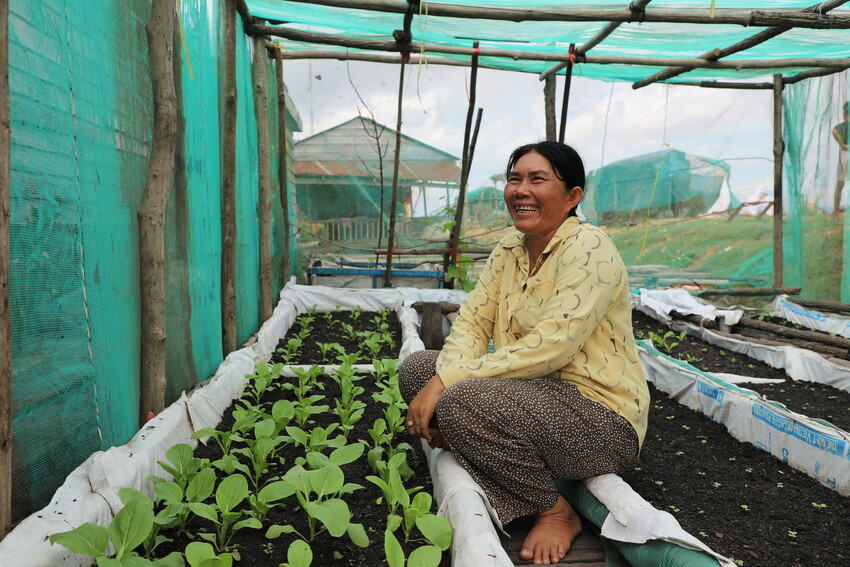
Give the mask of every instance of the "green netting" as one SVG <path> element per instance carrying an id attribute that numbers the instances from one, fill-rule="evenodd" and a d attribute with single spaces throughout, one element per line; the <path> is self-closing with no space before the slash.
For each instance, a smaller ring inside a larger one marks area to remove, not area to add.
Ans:
<path id="1" fill-rule="evenodd" d="M 567 52 L 571 42 L 579 46 L 595 37 L 601 28 L 600 22 L 517 22 L 441 17 L 428 13 L 428 2 L 422 2 L 422 7 L 411 27 L 414 42 L 440 46 L 470 47 L 473 40 L 479 40 L 481 49 L 504 49 L 550 54 Z M 597 56 L 641 56 L 675 58 L 692 58 L 699 54 L 738 43 L 756 34 L 765 28 L 724 25 L 636 22 L 619 27 L 590 53 Z M 246 0 L 252 15 L 287 23 L 287 27 L 319 33 L 380 41 L 391 41 L 393 30 L 401 28 L 401 14 L 312 5 L 282 0 Z M 812 39 L 810 30 L 793 30 L 743 52 L 731 55 L 727 60 L 764 58 L 771 59 L 806 57 L 846 57 L 850 54 L 844 30 L 818 30 L 817 39 Z M 620 0 L 527 2 L 522 0 L 458 0 L 447 4 L 493 8 L 540 9 L 572 6 L 622 12 L 627 4 Z M 573 70 L 576 75 L 593 78 L 637 80 L 659 71 L 666 66 L 579 65 Z M 717 13 L 732 9 L 778 9 L 799 10 L 811 6 L 811 2 L 789 0 L 779 1 L 733 1 L 716 2 Z M 769 77 L 773 70 L 700 69 L 670 81 L 703 79 Z M 538 73 L 552 66 L 552 62 L 482 57 L 480 63 L 493 68 Z M 690 9 L 706 10 L 710 3 L 704 0 L 654 0 L 649 8 L 653 10 L 670 10 L 685 13 Z M 283 41 L 287 49 L 345 51 L 343 47 Z M 468 60 L 468 57 L 431 53 L 443 57 Z M 841 9 L 832 13 L 847 13 Z"/>
<path id="2" fill-rule="evenodd" d="M 835 198 L 837 186 L 846 182 L 846 165 L 843 174 L 845 179 L 840 179 L 839 161 L 847 159 L 847 150 L 841 158 L 839 147 L 831 133 L 834 126 L 847 119 L 842 116 L 842 109 L 848 101 L 848 83 L 850 76 L 844 73 L 810 80 L 786 87 L 783 96 L 783 137 L 787 146 L 783 162 L 784 174 L 783 196 L 786 201 L 783 234 L 784 277 L 788 285 L 801 286 L 806 297 L 831 300 L 850 301 L 850 289 L 846 266 L 850 258 L 847 240 L 850 235 L 844 220 L 847 215 L 835 215 Z M 843 209 L 847 190 L 845 186 L 840 197 L 839 208 Z"/>
<path id="3" fill-rule="evenodd" d="M 11 229 L 10 300 L 13 332 L 13 521 L 45 505 L 68 474 L 93 452 L 127 442 L 139 425 L 140 310 L 137 212 L 145 187 L 151 144 L 153 111 L 145 28 L 151 4 L 142 0 L 115 3 L 108 0 L 90 1 L 83 10 L 75 0 L 10 1 Z M 180 1 L 180 33 L 174 49 L 180 122 L 175 175 L 166 217 L 167 404 L 215 371 L 222 359 L 221 320 L 221 226 L 220 203 L 221 165 L 220 56 L 222 32 L 220 3 L 203 0 Z M 237 17 L 238 57 L 238 238 L 237 339 L 244 342 L 259 327 L 258 296 L 257 146 L 250 67 L 250 43 Z M 283 225 L 277 181 L 277 90 L 273 63 L 264 58 L 269 85 L 274 217 L 274 285 L 282 285 Z M 298 115 L 290 108 L 289 128 L 298 129 Z"/>

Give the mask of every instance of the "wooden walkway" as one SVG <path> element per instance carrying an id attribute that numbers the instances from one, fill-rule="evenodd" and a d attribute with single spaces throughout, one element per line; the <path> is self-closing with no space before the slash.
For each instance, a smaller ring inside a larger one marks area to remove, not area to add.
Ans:
<path id="1" fill-rule="evenodd" d="M 593 532 L 585 528 L 575 540 L 564 559 L 556 564 L 549 564 L 553 567 L 605 567 L 605 552 L 598 536 Z M 499 534 L 504 548 L 514 565 L 529 565 L 534 563 L 519 558 L 519 552 L 523 541 L 531 526 L 531 522 L 523 523 L 514 520 L 506 529 L 511 538 Z M 590 522 L 583 519 L 585 526 Z"/>

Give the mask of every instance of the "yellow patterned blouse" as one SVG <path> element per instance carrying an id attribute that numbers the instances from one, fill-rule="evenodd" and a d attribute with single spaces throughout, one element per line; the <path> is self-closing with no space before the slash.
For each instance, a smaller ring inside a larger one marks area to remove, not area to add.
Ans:
<path id="1" fill-rule="evenodd" d="M 625 266 L 615 246 L 602 230 L 571 217 L 564 222 L 548 244 L 532 274 L 522 232 L 515 231 L 503 239 L 490 256 L 477 284 L 463 305 L 437 361 L 437 372 L 446 387 L 465 379 L 495 377 L 530 379 L 554 376 L 574 384 L 581 393 L 620 414 L 632 424 L 642 445 L 646 430 L 649 395 L 632 332 L 629 293 Z M 487 352 L 492 337 L 494 352 Z"/>

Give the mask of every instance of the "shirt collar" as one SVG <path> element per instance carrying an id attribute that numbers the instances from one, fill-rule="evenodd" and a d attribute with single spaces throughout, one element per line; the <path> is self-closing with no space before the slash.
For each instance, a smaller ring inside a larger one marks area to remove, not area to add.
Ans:
<path id="1" fill-rule="evenodd" d="M 560 226 L 555 234 L 549 242 L 543 252 L 545 254 L 549 253 L 557 245 L 571 236 L 579 226 L 579 222 L 577 217 L 573 216 L 566 219 Z M 523 245 L 525 241 L 525 235 L 516 229 L 503 240 L 503 246 L 508 249 L 515 248 Z"/>

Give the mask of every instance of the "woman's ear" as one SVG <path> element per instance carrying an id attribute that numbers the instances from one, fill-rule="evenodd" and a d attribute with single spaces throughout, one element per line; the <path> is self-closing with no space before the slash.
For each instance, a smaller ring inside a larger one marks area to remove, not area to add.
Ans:
<path id="1" fill-rule="evenodd" d="M 573 210 L 573 209 L 578 206 L 583 197 L 584 193 L 583 188 L 576 186 L 569 190 L 568 195 L 568 204 L 567 211 Z"/>

